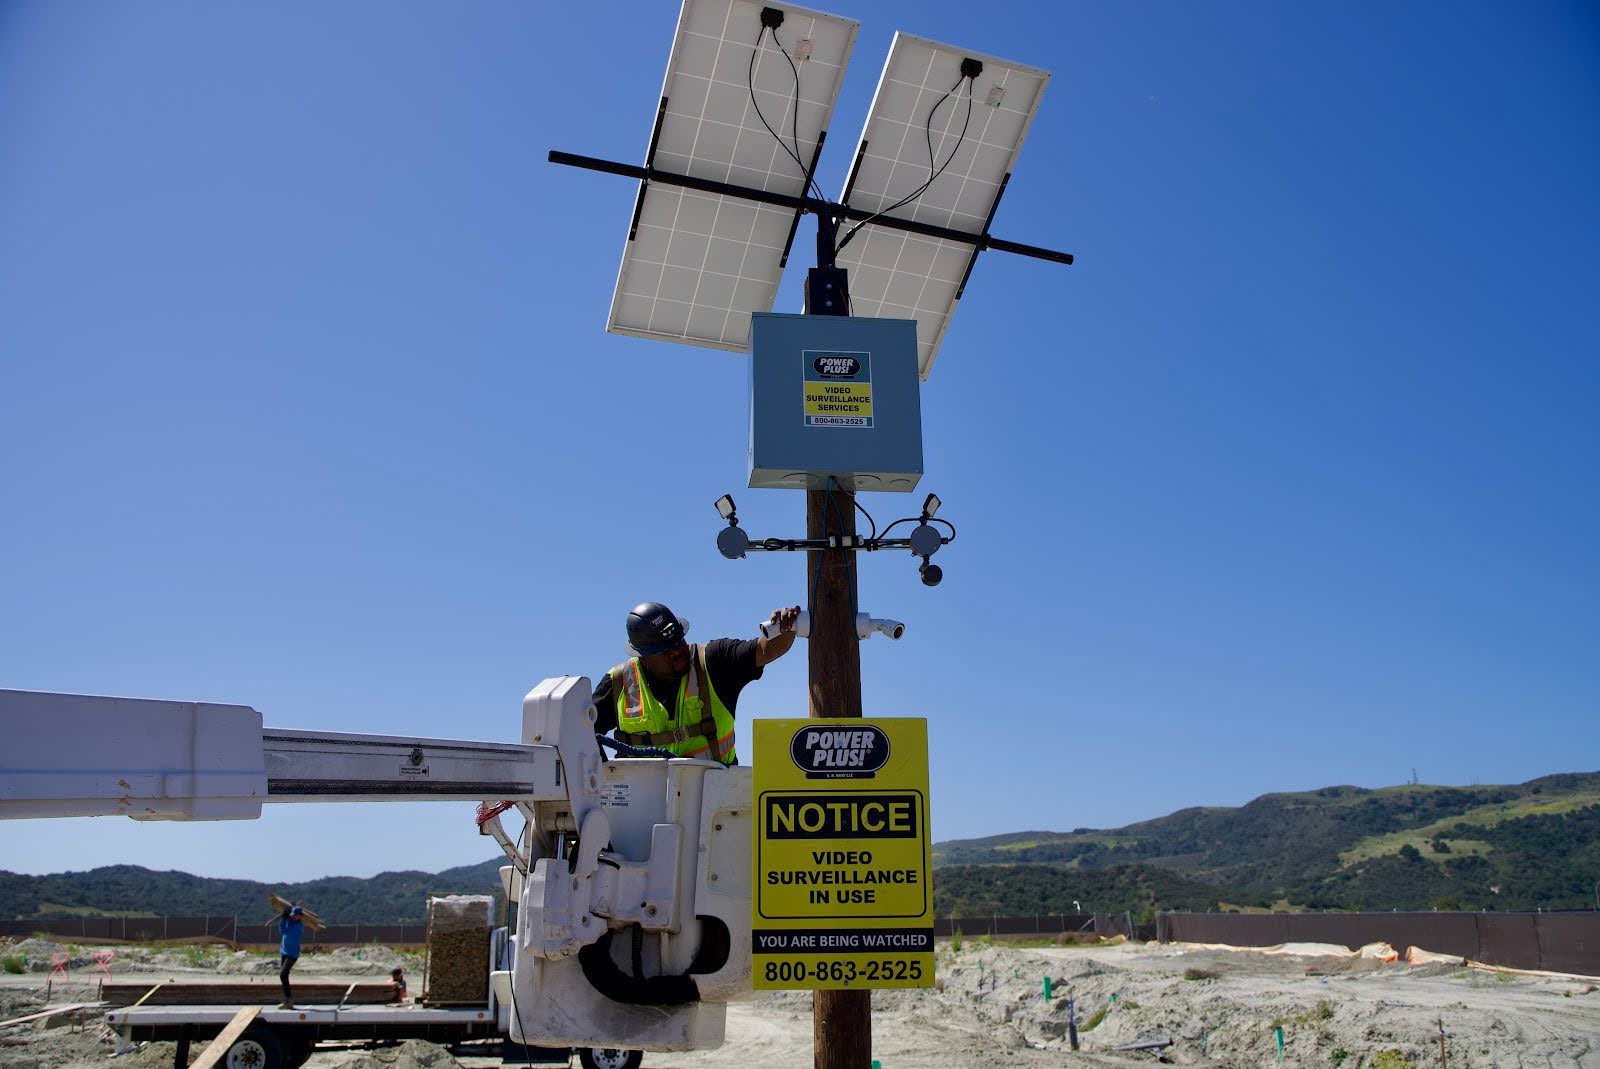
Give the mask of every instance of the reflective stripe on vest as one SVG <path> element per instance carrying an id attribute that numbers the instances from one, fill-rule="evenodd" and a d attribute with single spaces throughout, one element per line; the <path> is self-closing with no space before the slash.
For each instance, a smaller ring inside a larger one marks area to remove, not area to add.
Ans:
<path id="1" fill-rule="evenodd" d="M 735 764 L 733 715 L 723 705 L 710 682 L 704 659 L 704 647 L 697 644 L 691 648 L 691 670 L 681 679 L 673 710 L 669 711 L 650 690 L 638 657 L 612 668 L 619 738 L 630 744 L 663 748 L 677 756 L 708 758 Z"/>

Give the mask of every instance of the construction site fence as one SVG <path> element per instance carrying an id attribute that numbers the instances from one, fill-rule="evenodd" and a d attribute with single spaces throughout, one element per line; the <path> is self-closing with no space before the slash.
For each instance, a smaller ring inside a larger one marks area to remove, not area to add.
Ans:
<path id="1" fill-rule="evenodd" d="M 1409 946 L 1504 967 L 1600 975 L 1600 911 L 1560 913 L 1418 913 L 1230 914 L 1169 913 L 1157 915 L 1156 936 L 1160 942 L 1215 943 L 1247 947 L 1262 947 L 1288 943 L 1330 943 L 1354 950 L 1371 943 L 1386 942 L 1403 955 Z"/>
<path id="2" fill-rule="evenodd" d="M 23 938 L 34 936 L 82 942 L 220 941 L 244 945 L 277 944 L 279 936 L 276 923 L 241 923 L 233 916 L 183 917 L 96 917 L 53 919 L 0 920 L 0 937 Z M 1127 913 L 1082 913 L 1017 916 L 993 916 L 935 919 L 934 935 L 947 938 L 958 930 L 968 936 L 1049 937 L 1063 932 L 1104 937 L 1119 936 L 1150 941 L 1156 937 L 1155 925 L 1136 925 Z M 306 930 L 303 944 L 310 948 L 373 943 L 408 944 L 425 942 L 425 924 L 385 925 L 330 925 L 320 931 Z"/>
<path id="3" fill-rule="evenodd" d="M 1162 913 L 1153 924 L 1137 924 L 1128 913 L 1080 913 L 936 918 L 934 935 L 948 938 L 958 931 L 968 937 L 1050 938 L 1063 933 L 1104 938 L 1118 936 L 1145 941 L 1214 943 L 1245 947 L 1262 947 L 1295 942 L 1332 943 L 1354 950 L 1371 943 L 1386 942 L 1402 953 L 1410 946 L 1500 966 L 1600 975 L 1600 911 L 1561 913 L 1328 913 L 1264 914 Z M 92 918 L 0 920 L 0 937 L 23 938 L 34 936 L 85 943 L 219 941 L 240 945 L 271 946 L 278 944 L 277 923 L 241 923 L 233 916 Z M 422 944 L 426 938 L 425 924 L 350 924 L 304 933 L 307 949 L 379 943 L 391 945 Z"/>
<path id="4" fill-rule="evenodd" d="M 0 937 L 25 938 L 36 936 L 58 940 L 113 943 L 218 941 L 244 945 L 277 945 L 279 938 L 277 923 L 242 923 L 234 916 L 193 916 L 185 917 L 96 917 L 53 919 L 0 920 Z M 303 945 L 309 949 L 376 943 L 392 945 L 421 944 L 426 940 L 426 924 L 366 924 L 330 925 L 319 931 L 305 930 Z"/>
<path id="5" fill-rule="evenodd" d="M 1120 935 L 1128 938 L 1149 941 L 1156 937 L 1155 924 L 1138 925 L 1128 913 L 1075 913 L 1071 914 L 1042 914 L 1018 916 L 983 916 L 936 918 L 934 924 L 935 937 L 950 937 L 958 930 L 964 936 L 1025 937 L 1052 937 L 1066 932 L 1105 938 Z"/>

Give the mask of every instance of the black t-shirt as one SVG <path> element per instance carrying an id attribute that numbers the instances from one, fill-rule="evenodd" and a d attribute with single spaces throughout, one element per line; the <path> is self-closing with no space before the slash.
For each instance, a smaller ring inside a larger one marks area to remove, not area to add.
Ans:
<path id="1" fill-rule="evenodd" d="M 759 639 L 746 640 L 722 638 L 705 643 L 705 662 L 710 684 L 719 699 L 730 713 L 735 713 L 738 696 L 746 684 L 761 677 L 763 670 L 756 657 Z M 610 670 L 600 680 L 592 694 L 597 713 L 596 732 L 613 732 L 617 727 L 614 686 Z M 675 709 L 679 682 L 660 680 L 645 671 L 644 676 L 652 694 L 670 711 Z"/>

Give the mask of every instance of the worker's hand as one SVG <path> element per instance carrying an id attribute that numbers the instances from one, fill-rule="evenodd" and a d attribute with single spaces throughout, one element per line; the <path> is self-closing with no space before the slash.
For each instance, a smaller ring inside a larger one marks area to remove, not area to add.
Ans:
<path id="1" fill-rule="evenodd" d="M 779 633 L 792 632 L 801 609 L 798 605 L 775 610 L 769 619 L 779 624 Z"/>

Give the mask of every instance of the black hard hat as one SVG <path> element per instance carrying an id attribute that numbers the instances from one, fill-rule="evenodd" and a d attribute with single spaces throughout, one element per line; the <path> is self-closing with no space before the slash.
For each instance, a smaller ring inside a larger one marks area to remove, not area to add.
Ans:
<path id="1" fill-rule="evenodd" d="M 635 606 L 629 613 L 626 624 L 628 644 L 639 656 L 650 656 L 666 652 L 686 641 L 687 622 L 680 621 L 668 607 L 659 603 L 647 602 Z"/>

